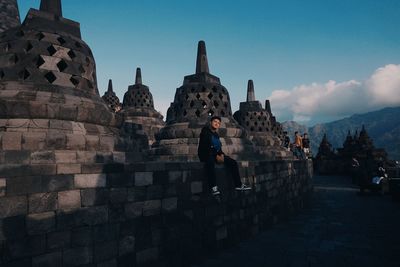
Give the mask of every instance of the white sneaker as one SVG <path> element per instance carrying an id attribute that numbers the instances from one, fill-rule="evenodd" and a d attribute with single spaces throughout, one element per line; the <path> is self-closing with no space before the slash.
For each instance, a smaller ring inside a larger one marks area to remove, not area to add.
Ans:
<path id="1" fill-rule="evenodd" d="M 211 188 L 211 193 L 214 195 L 219 195 L 220 193 L 217 186 L 215 186 Z"/>
<path id="2" fill-rule="evenodd" d="M 243 184 L 239 187 L 234 188 L 239 191 L 242 191 L 251 190 L 251 187 L 248 186 L 244 184 Z"/>

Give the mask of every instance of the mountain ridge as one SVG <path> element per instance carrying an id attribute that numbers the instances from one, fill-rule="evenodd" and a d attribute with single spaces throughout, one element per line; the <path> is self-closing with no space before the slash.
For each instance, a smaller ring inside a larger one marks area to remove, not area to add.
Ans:
<path id="1" fill-rule="evenodd" d="M 359 133 L 363 125 L 364 125 L 369 135 L 373 140 L 376 148 L 384 148 L 388 153 L 390 159 L 399 160 L 400 158 L 400 107 L 387 107 L 382 109 L 365 113 L 358 114 L 354 114 L 349 117 L 334 121 L 325 123 L 319 123 L 310 127 L 305 126 L 293 121 L 282 122 L 282 127 L 286 130 L 293 141 L 293 136 L 295 131 L 299 131 L 301 133 L 308 132 L 312 150 L 314 155 L 318 153 L 318 148 L 324 134 L 326 133 L 328 140 L 334 148 L 341 148 L 349 130 L 353 136 L 357 130 Z"/>

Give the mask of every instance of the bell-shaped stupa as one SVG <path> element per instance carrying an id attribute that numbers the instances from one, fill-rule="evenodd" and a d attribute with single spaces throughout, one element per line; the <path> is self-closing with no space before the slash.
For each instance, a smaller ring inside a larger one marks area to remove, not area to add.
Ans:
<path id="1" fill-rule="evenodd" d="M 143 130 L 148 137 L 149 145 L 152 145 L 155 141 L 156 136 L 160 130 L 165 124 L 163 120 L 163 116 L 159 112 L 154 109 L 153 97 L 148 86 L 142 84 L 142 80 L 141 69 L 137 67 L 136 73 L 135 84 L 129 86 L 127 91 L 124 96 L 122 114 L 124 118 L 124 122 L 128 123 L 132 123 L 141 125 Z"/>
<path id="2" fill-rule="evenodd" d="M 0 132 L 3 151 L 12 150 L 25 150 L 30 156 L 30 163 L 36 163 L 37 151 L 47 151 L 50 162 L 57 163 L 60 158 L 54 155 L 69 151 L 75 153 L 73 162 L 96 162 L 113 161 L 114 155 L 118 154 L 118 160 L 126 158 L 120 154 L 128 150 L 135 151 L 140 155 L 141 149 L 147 148 L 147 141 L 144 135 L 124 137 L 120 130 L 122 125 L 122 117 L 112 112 L 100 96 L 97 87 L 95 60 L 89 47 L 81 38 L 80 25 L 76 22 L 62 17 L 61 0 L 41 0 L 40 10 L 30 9 L 22 25 L 10 29 L 0 34 L 0 127 L 5 130 Z"/>
<path id="3" fill-rule="evenodd" d="M 102 98 L 111 109 L 112 111 L 117 112 L 121 110 L 121 106 L 122 106 L 118 97 L 115 93 L 113 89 L 113 87 L 112 80 L 110 79 L 108 84 L 108 88 L 107 90 L 102 97 Z"/>
<path id="4" fill-rule="evenodd" d="M 19 26 L 20 26 L 21 22 L 20 21 L 19 11 L 18 7 L 17 0 L 0 0 L 0 33 L 12 28 Z"/>
<path id="5" fill-rule="evenodd" d="M 281 146 L 282 128 L 273 115 L 268 100 L 266 102 L 266 108 L 264 109 L 259 101 L 257 101 L 255 97 L 254 84 L 252 80 L 249 79 L 247 89 L 247 102 L 241 102 L 239 110 L 235 112 L 234 117 L 239 124 L 248 131 L 249 138 L 252 140 L 261 153 L 265 155 L 269 158 L 283 158 L 293 155 L 290 153 Z"/>
<path id="6" fill-rule="evenodd" d="M 170 106 L 167 112 L 166 126 L 161 130 L 153 151 L 155 155 L 168 157 L 168 159 L 197 160 L 197 150 L 198 140 L 202 127 L 208 124 L 211 116 L 220 116 L 222 120 L 221 128 L 219 130 L 224 151 L 228 154 L 238 158 L 244 158 L 254 154 L 253 145 L 246 137 L 246 132 L 233 118 L 228 90 L 221 84 L 220 79 L 209 72 L 205 42 L 201 40 L 198 44 L 196 67 L 196 74 L 184 77 L 183 85 L 176 90 L 174 101 Z"/>

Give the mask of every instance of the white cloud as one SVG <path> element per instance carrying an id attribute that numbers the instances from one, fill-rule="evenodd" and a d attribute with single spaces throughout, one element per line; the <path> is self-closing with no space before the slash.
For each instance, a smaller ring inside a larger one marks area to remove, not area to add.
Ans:
<path id="1" fill-rule="evenodd" d="M 400 65 L 394 65 L 392 64 L 378 69 L 372 74 L 370 78 L 363 82 L 353 80 L 341 82 L 331 80 L 323 84 L 317 83 L 297 86 L 289 90 L 274 90 L 269 98 L 273 107 L 273 111 L 280 121 L 289 120 L 293 120 L 307 122 L 313 122 L 327 120 L 334 118 L 338 118 L 358 113 L 366 112 L 389 106 L 400 106 Z"/>

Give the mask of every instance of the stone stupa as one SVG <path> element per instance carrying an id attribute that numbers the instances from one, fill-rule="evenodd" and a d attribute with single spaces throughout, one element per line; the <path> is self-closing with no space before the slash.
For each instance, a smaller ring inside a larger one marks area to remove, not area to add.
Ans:
<path id="1" fill-rule="evenodd" d="M 153 97 L 148 86 L 142 84 L 142 80 L 141 69 L 137 67 L 135 80 L 135 84 L 129 86 L 127 91 L 124 96 L 122 110 L 121 114 L 123 115 L 125 123 L 132 123 L 141 125 L 144 132 L 148 136 L 149 145 L 151 145 L 155 142 L 156 136 L 160 130 L 165 124 L 163 117 L 159 112 L 154 109 Z"/>
<path id="2" fill-rule="evenodd" d="M 90 48 L 81 38 L 80 25 L 76 22 L 62 17 L 61 0 L 41 0 L 40 10 L 30 9 L 22 25 L 9 29 L 1 34 L 0 43 L 0 106 L 0 137 L 3 151 L 23 151 L 24 156 L 21 162 L 32 164 L 47 162 L 54 163 L 65 161 L 65 157 L 71 157 L 70 163 L 82 162 L 93 163 L 109 161 L 122 161 L 126 159 L 125 152 L 129 151 L 136 155 L 130 158 L 140 159 L 141 151 L 147 148 L 147 141 L 144 135 L 135 135 L 131 133 L 127 136 L 121 131 L 123 118 L 112 112 L 101 98 L 98 91 L 95 62 Z"/>
<path id="3" fill-rule="evenodd" d="M 268 100 L 266 102 L 266 109 L 263 108 L 261 103 L 255 99 L 254 83 L 249 79 L 247 89 L 247 97 L 246 102 L 241 102 L 239 110 L 234 113 L 234 117 L 238 123 L 248 131 L 250 140 L 254 143 L 259 151 L 270 159 L 286 158 L 287 157 L 292 156 L 292 153 L 287 151 L 281 146 L 282 128 L 273 115 Z"/>
<path id="4" fill-rule="evenodd" d="M 197 150 L 199 137 L 202 127 L 208 124 L 211 117 L 216 115 L 222 118 L 221 129 L 220 127 L 219 132 L 225 153 L 235 158 L 247 158 L 255 155 L 253 145 L 247 137 L 247 133 L 235 120 L 232 115 L 230 99 L 228 91 L 221 83 L 219 78 L 211 74 L 209 69 L 205 43 L 203 40 L 198 43 L 198 48 L 195 74 L 184 77 L 183 85 L 176 89 L 174 101 L 170 106 L 167 112 L 166 125 L 160 132 L 159 137 L 154 146 L 153 153 L 156 158 L 164 158 L 170 160 L 198 160 L 197 155 Z"/>
<path id="5" fill-rule="evenodd" d="M 122 106 L 118 97 L 115 93 L 113 89 L 112 79 L 109 79 L 108 88 L 107 90 L 102 97 L 102 98 L 111 109 L 112 111 L 117 112 L 121 110 Z"/>

